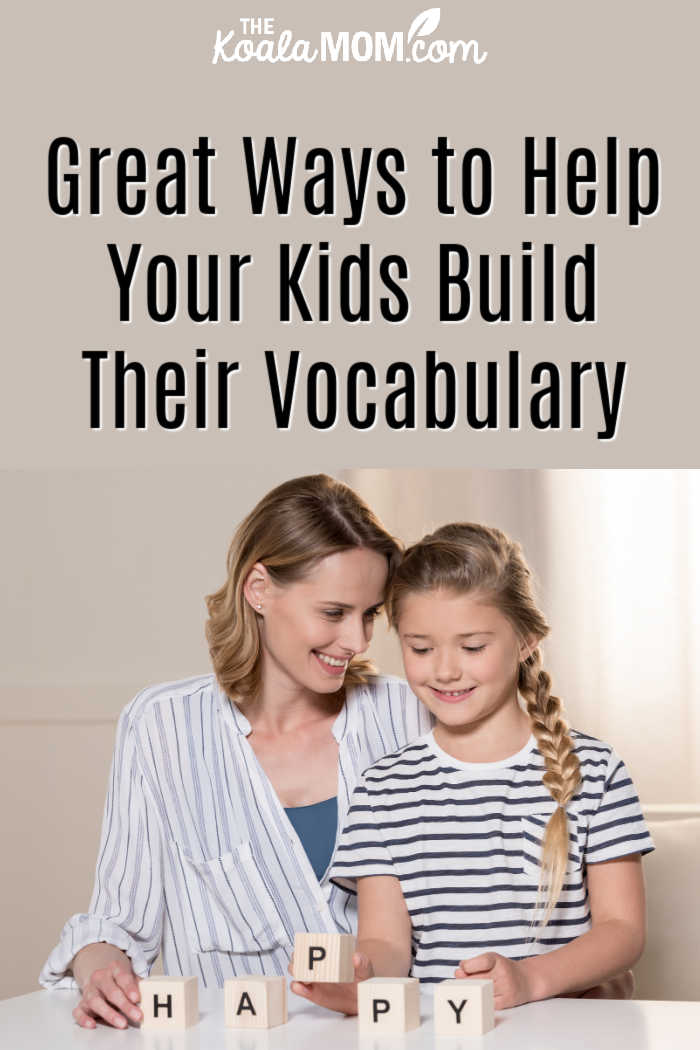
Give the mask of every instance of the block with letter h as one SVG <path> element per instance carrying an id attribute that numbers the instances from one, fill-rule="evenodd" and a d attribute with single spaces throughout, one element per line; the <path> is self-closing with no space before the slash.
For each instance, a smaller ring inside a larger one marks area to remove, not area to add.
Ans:
<path id="1" fill-rule="evenodd" d="M 225 1022 L 227 1027 L 268 1029 L 287 1023 L 287 989 L 286 978 L 282 976 L 248 975 L 226 980 L 224 984 Z"/>
<path id="2" fill-rule="evenodd" d="M 355 948 L 356 940 L 353 935 L 345 934 L 315 933 L 296 933 L 294 946 L 293 969 L 293 979 L 305 982 L 352 982 L 354 978 L 354 969 L 352 958 Z"/>
<path id="3" fill-rule="evenodd" d="M 196 976 L 184 977 L 155 976 L 141 979 L 139 983 L 141 998 L 140 1007 L 144 1016 L 141 1027 L 150 1029 L 161 1028 L 184 1029 L 197 1023 L 199 1019 L 198 998 L 198 980 Z"/>
<path id="4" fill-rule="evenodd" d="M 471 1036 L 484 1034 L 494 1028 L 494 1002 L 493 981 L 488 979 L 469 978 L 467 979 L 447 979 L 434 987 L 434 1030 L 436 1035 L 462 1035 Z"/>
<path id="5" fill-rule="evenodd" d="M 418 979 L 413 977 L 399 978 L 372 978 L 358 983 L 358 1012 L 359 1028 L 364 1034 L 382 1031 L 388 1034 L 400 1034 L 411 1030 L 420 1026 L 420 988 Z"/>

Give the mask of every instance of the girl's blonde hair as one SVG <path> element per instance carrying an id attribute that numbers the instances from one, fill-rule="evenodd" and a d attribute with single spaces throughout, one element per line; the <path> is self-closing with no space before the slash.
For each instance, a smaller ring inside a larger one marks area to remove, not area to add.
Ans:
<path id="1" fill-rule="evenodd" d="M 388 602 L 389 618 L 396 628 L 402 601 L 407 594 L 443 588 L 457 594 L 474 594 L 495 607 L 507 618 L 521 642 L 537 643 L 519 667 L 517 687 L 526 703 L 534 737 L 545 764 L 544 783 L 557 805 L 546 826 L 543 844 L 538 901 L 546 894 L 541 927 L 546 925 L 560 895 L 564 883 L 569 846 L 566 806 L 575 794 L 581 782 L 579 766 L 560 699 L 552 694 L 550 676 L 544 668 L 539 644 L 550 628 L 535 603 L 531 573 L 525 561 L 521 547 L 497 529 L 466 522 L 443 526 L 408 549 L 392 580 Z"/>
<path id="2" fill-rule="evenodd" d="M 322 559 L 332 554 L 356 548 L 366 548 L 386 557 L 389 581 L 400 558 L 401 548 L 362 499 L 348 486 L 324 474 L 293 478 L 270 491 L 241 523 L 232 539 L 227 558 L 227 580 L 220 589 L 206 598 L 209 618 L 205 629 L 216 678 L 228 696 L 246 700 L 255 697 L 260 687 L 261 669 L 260 617 L 250 606 L 244 595 L 244 583 L 253 566 L 260 561 L 265 567 L 274 583 L 284 585 L 300 580 Z M 375 670 L 368 660 L 354 659 L 348 665 L 343 688 L 363 684 Z"/>

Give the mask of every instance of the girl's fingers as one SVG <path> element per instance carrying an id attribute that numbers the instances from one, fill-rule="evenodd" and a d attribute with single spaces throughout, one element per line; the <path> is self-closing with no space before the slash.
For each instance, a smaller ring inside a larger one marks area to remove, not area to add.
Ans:
<path id="1" fill-rule="evenodd" d="M 498 957 L 497 953 L 485 953 L 471 959 L 461 961 L 460 967 L 468 977 L 477 973 L 486 972 L 493 968 Z"/>
<path id="2" fill-rule="evenodd" d="M 354 972 L 356 981 L 363 981 L 373 976 L 373 969 L 370 961 L 368 957 L 361 953 L 355 953 L 353 957 Z"/>
<path id="3" fill-rule="evenodd" d="M 311 986 L 299 981 L 292 981 L 290 987 L 293 993 L 308 999 L 311 998 Z"/>
<path id="4" fill-rule="evenodd" d="M 295 981 L 290 984 L 292 992 L 322 1007 L 339 1012 L 350 1014 L 355 1014 L 357 1010 L 355 989 L 357 985 L 343 984 L 335 984 L 324 982 L 307 983 Z"/>

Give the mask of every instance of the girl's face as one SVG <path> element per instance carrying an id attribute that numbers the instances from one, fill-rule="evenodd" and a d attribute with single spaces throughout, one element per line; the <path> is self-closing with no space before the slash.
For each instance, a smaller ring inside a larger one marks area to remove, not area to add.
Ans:
<path id="1" fill-rule="evenodd" d="M 361 547 L 331 555 L 323 559 L 300 581 L 283 586 L 275 585 L 263 570 L 262 581 L 252 573 L 246 593 L 253 605 L 261 604 L 262 630 L 263 680 L 287 691 L 307 690 L 313 693 L 333 693 L 341 687 L 350 658 L 366 650 L 372 637 L 374 621 L 382 605 L 387 576 L 387 560 L 376 552 Z"/>
<path id="2" fill-rule="evenodd" d="M 475 596 L 457 594 L 451 591 L 436 590 L 432 592 L 409 594 L 401 602 L 398 627 L 406 675 L 412 689 L 443 725 L 453 728 L 470 726 L 506 713 L 512 714 L 512 705 L 517 704 L 518 663 L 528 655 L 528 647 L 518 639 L 510 623 L 498 609 Z"/>

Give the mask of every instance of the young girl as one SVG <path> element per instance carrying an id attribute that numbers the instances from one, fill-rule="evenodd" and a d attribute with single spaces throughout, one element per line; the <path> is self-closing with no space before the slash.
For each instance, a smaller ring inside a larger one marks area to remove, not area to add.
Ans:
<path id="1" fill-rule="evenodd" d="M 389 600 L 389 614 L 399 635 L 409 685 L 437 719 L 433 731 L 368 768 L 356 788 L 331 874 L 340 885 L 357 886 L 359 913 L 356 977 L 416 975 L 424 982 L 475 976 L 493 978 L 496 1009 L 582 991 L 619 975 L 637 961 L 644 946 L 645 916 L 641 855 L 653 849 L 632 782 L 621 760 L 608 745 L 566 726 L 560 700 L 553 695 L 539 646 L 549 629 L 533 598 L 530 573 L 519 546 L 496 529 L 456 523 L 439 529 L 408 550 L 395 578 Z M 293 986 L 295 991 L 335 1008 L 353 1012 L 355 987 Z"/>

